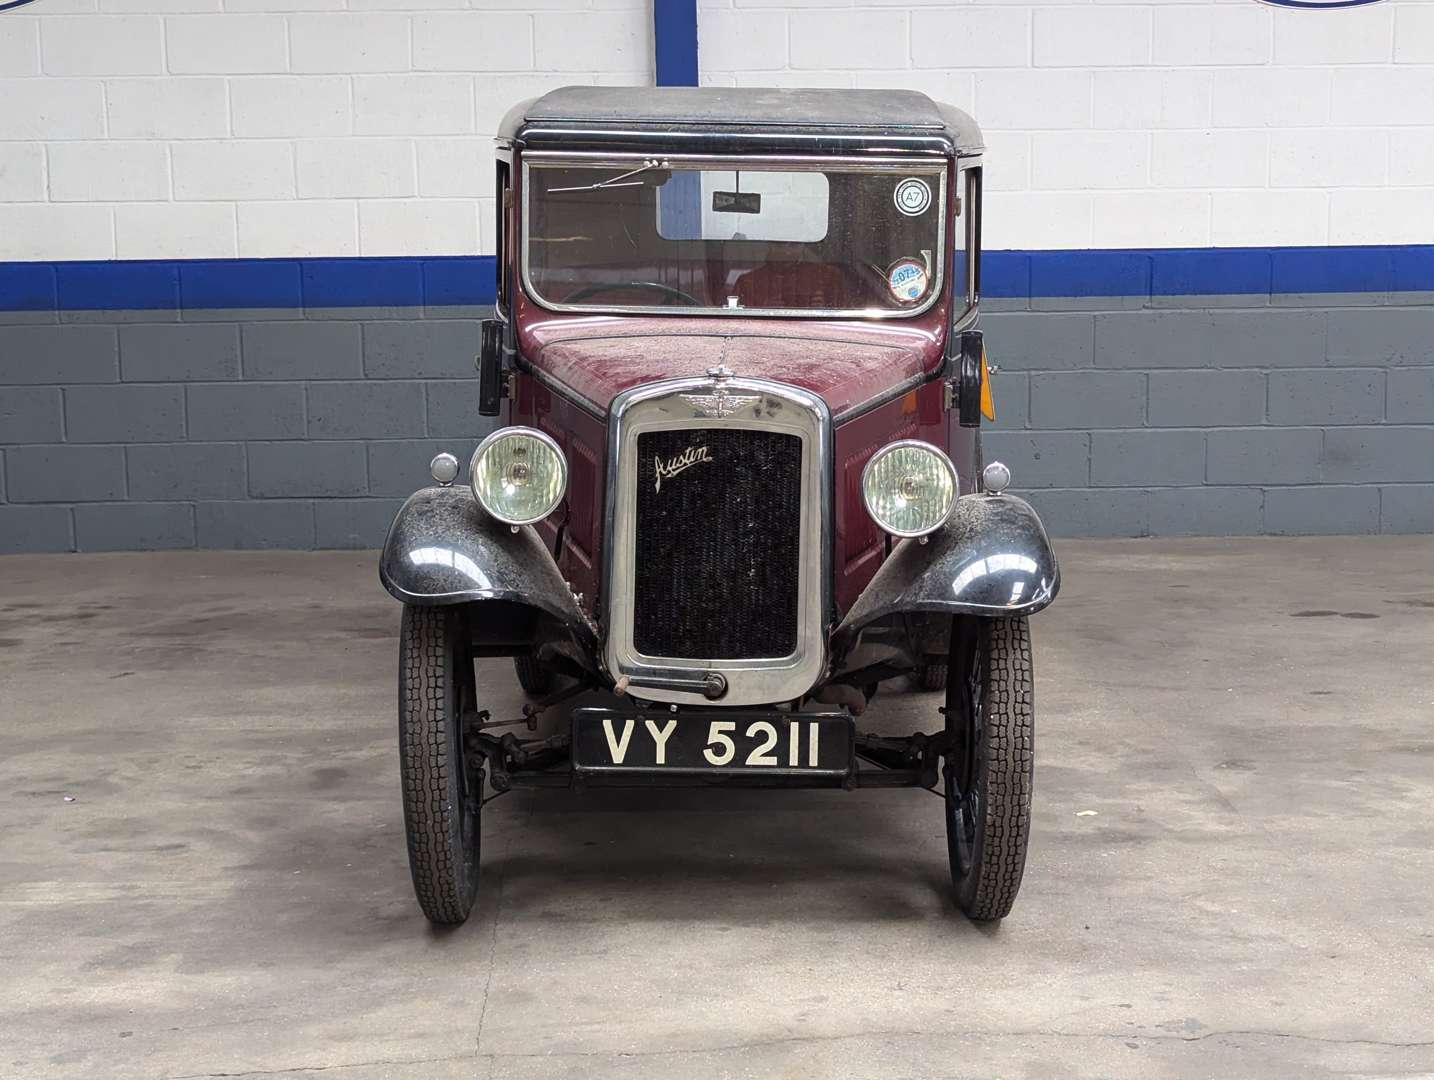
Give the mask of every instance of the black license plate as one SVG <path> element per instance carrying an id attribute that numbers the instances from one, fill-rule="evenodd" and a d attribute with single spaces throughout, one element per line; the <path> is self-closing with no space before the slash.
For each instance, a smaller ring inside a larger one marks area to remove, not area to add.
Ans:
<path id="1" fill-rule="evenodd" d="M 765 711 L 723 711 L 675 713 L 654 708 L 641 712 L 599 708 L 576 709 L 572 716 L 572 765 L 577 770 L 592 771 L 773 774 L 845 776 L 852 770 L 853 722 L 847 714 L 784 714 Z"/>

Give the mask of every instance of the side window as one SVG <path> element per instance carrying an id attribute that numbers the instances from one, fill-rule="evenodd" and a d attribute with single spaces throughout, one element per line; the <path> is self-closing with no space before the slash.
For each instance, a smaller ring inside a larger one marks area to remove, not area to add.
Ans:
<path id="1" fill-rule="evenodd" d="M 496 272 L 496 308 L 499 315 L 506 317 L 508 308 L 508 283 L 511 270 L 508 246 L 508 231 L 507 224 L 512 202 L 509 162 L 499 158 L 496 165 L 495 190 L 496 219 L 495 240 Z"/>
<path id="2" fill-rule="evenodd" d="M 981 240 L 981 167 L 975 166 L 961 170 L 955 187 L 960 200 L 950 229 L 951 239 L 952 306 L 958 322 L 973 308 L 980 296 L 979 259 Z"/>
<path id="3" fill-rule="evenodd" d="M 949 234 L 951 251 L 950 255 L 952 311 L 959 316 L 969 305 L 969 257 L 970 185 L 969 181 L 970 169 L 959 172 L 955 186 L 956 200 Z"/>
<path id="4" fill-rule="evenodd" d="M 965 171 L 965 193 L 963 211 L 965 221 L 963 229 L 965 266 L 963 277 L 968 303 L 973 305 L 978 301 L 980 293 L 980 262 L 982 206 L 982 168 L 978 166 Z"/>

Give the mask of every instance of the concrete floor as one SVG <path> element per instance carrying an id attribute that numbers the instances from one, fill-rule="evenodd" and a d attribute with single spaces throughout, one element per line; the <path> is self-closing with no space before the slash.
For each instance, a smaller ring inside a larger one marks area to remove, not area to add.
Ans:
<path id="1" fill-rule="evenodd" d="M 1035 831 L 1025 884 L 1013 916 L 997 930 L 967 924 L 948 902 L 941 805 L 924 791 L 513 793 L 486 811 L 483 898 L 467 927 L 432 932 L 411 899 L 398 798 L 393 714 L 396 605 L 377 586 L 372 553 L 19 556 L 0 563 L 0 1075 L 26 1078 L 292 1075 L 373 1080 L 382 1077 L 1289 1077 L 1434 1075 L 1434 538 L 1065 542 L 1063 596 L 1036 620 L 1039 736 Z M 892 731 L 930 723 L 934 695 L 883 694 L 874 714 Z M 520 700 L 507 665 L 490 663 L 491 707 L 516 713 Z"/>

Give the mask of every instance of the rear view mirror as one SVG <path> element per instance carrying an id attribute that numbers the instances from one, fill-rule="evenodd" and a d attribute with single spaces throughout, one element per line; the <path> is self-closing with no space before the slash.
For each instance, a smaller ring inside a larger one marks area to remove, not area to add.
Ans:
<path id="1" fill-rule="evenodd" d="M 714 212 L 757 214 L 761 213 L 761 194 L 757 192 L 713 191 L 712 208 Z"/>
<path id="2" fill-rule="evenodd" d="M 960 350 L 956 383 L 959 425 L 963 427 L 978 427 L 981 420 L 981 399 L 983 336 L 979 330 L 963 332 L 960 337 Z"/>
<path id="3" fill-rule="evenodd" d="M 480 352 L 478 359 L 479 387 L 479 414 L 485 416 L 497 416 L 500 411 L 504 363 L 504 338 L 506 327 L 504 321 L 497 319 L 486 319 L 481 323 Z"/>

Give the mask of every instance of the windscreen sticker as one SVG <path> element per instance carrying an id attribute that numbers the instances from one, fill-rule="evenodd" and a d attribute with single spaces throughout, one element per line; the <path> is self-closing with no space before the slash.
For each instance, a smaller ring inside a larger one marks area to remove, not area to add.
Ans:
<path id="1" fill-rule="evenodd" d="M 932 199 L 931 189 L 925 180 L 915 177 L 903 179 L 896 187 L 894 193 L 894 202 L 897 209 L 905 216 L 920 216 L 930 207 Z"/>
<path id="2" fill-rule="evenodd" d="M 904 258 L 893 263 L 886 272 L 888 288 L 895 299 L 903 303 L 914 302 L 921 299 L 926 293 L 929 281 L 928 273 L 924 264 L 916 259 Z"/>

